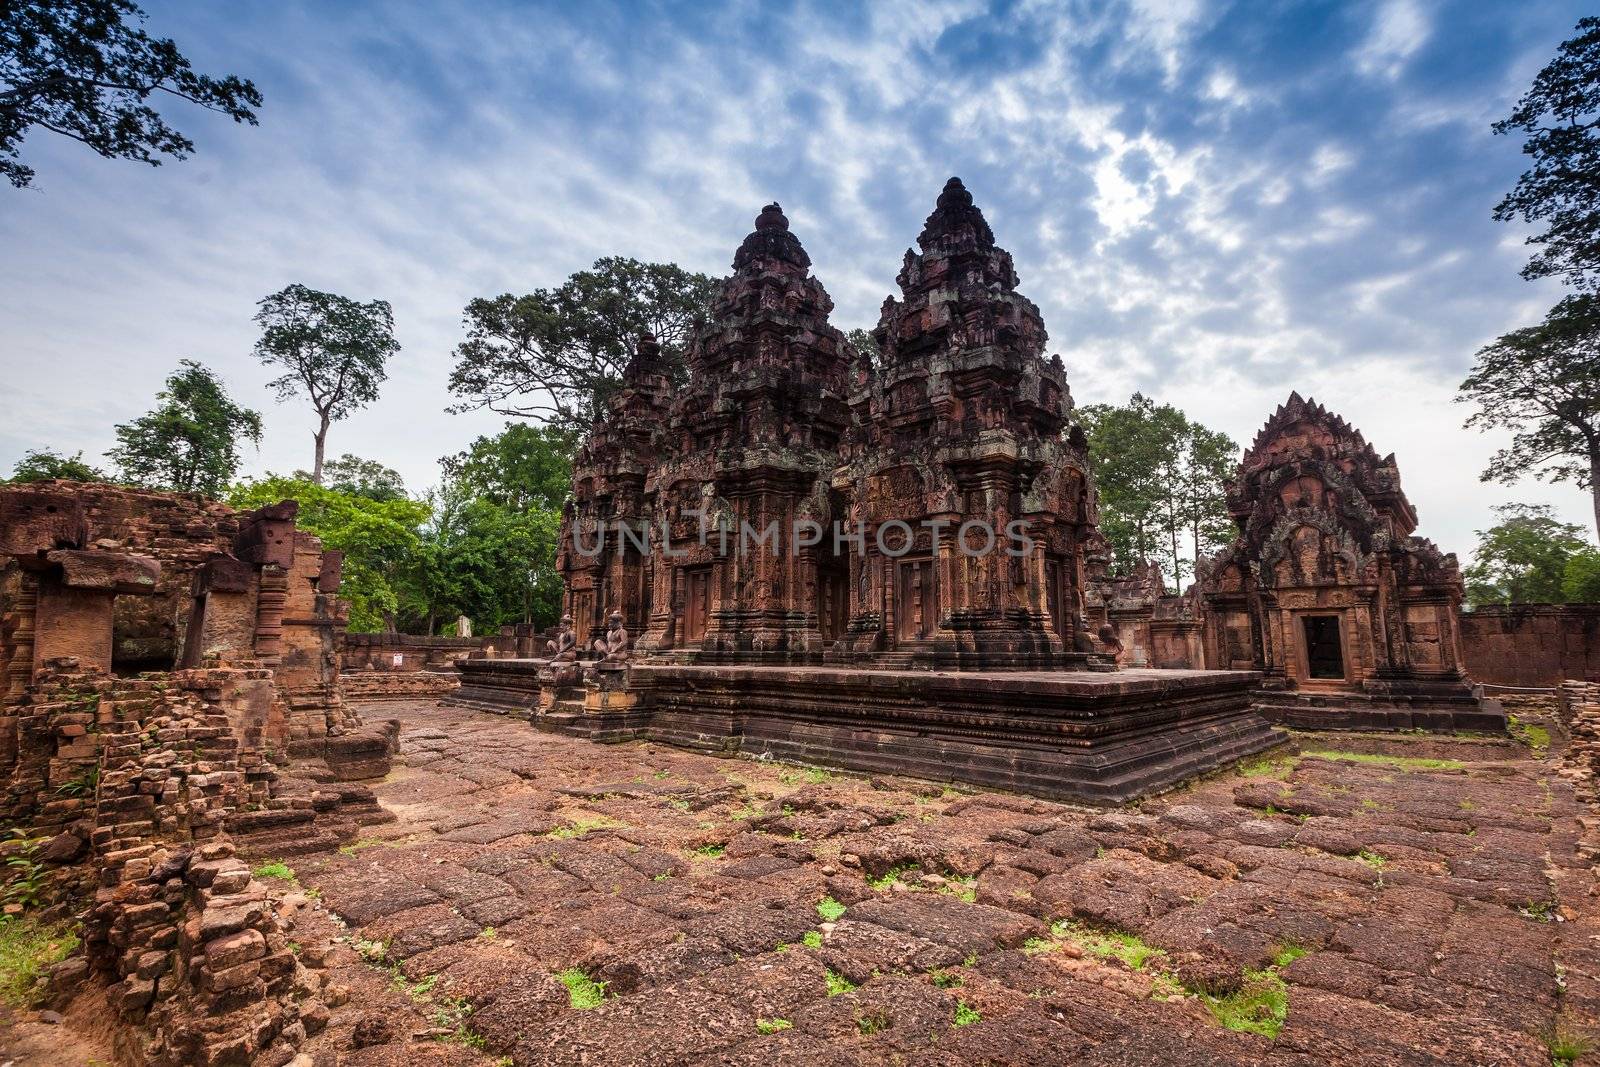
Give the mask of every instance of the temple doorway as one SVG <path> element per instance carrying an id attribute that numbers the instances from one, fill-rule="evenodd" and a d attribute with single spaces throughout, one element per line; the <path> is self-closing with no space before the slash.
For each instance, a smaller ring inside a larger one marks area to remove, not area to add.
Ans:
<path id="1" fill-rule="evenodd" d="M 896 638 L 898 642 L 916 642 L 926 640 L 931 637 L 937 625 L 938 606 L 932 559 L 902 560 L 898 565 L 895 601 Z"/>
<path id="2" fill-rule="evenodd" d="M 1302 617 L 1308 675 L 1310 679 L 1343 680 L 1345 676 L 1339 617 L 1330 615 L 1318 615 Z"/>
<path id="3" fill-rule="evenodd" d="M 685 570 L 684 645 L 689 646 L 697 645 L 703 638 L 708 627 L 711 584 L 711 570 L 708 566 Z"/>
<path id="4" fill-rule="evenodd" d="M 829 556 L 820 561 L 818 572 L 818 624 L 821 635 L 825 643 L 831 643 L 843 638 L 848 625 L 849 611 L 849 582 L 847 557 Z"/>

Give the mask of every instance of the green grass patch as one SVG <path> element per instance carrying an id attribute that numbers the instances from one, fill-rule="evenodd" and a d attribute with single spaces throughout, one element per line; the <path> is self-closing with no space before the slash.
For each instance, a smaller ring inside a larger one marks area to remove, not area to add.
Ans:
<path id="1" fill-rule="evenodd" d="M 940 888 L 941 892 L 954 896 L 966 903 L 972 904 L 976 902 L 976 878 L 952 878 Z"/>
<path id="2" fill-rule="evenodd" d="M 596 982 L 581 969 L 574 967 L 560 972 L 556 977 L 567 988 L 571 1007 L 576 1010 L 588 1010 L 599 1006 L 605 1000 L 605 983 Z"/>
<path id="3" fill-rule="evenodd" d="M 929 973 L 930 981 L 937 987 L 942 989 L 959 988 L 964 984 L 964 980 L 961 976 L 942 969 L 937 969 Z"/>
<path id="4" fill-rule="evenodd" d="M 981 1021 L 981 1014 L 962 1000 L 957 1000 L 953 1026 L 959 1028 Z"/>
<path id="5" fill-rule="evenodd" d="M 1118 931 L 1098 930 L 1072 920 L 1065 920 L 1052 925 L 1052 932 L 1056 937 L 1073 943 L 1087 953 L 1102 959 L 1110 958 L 1119 960 L 1133 970 L 1143 970 L 1148 961 L 1166 955 L 1163 951 L 1145 943 L 1135 935 Z"/>
<path id="6" fill-rule="evenodd" d="M 1362 848 L 1355 857 L 1361 862 L 1376 871 L 1381 871 L 1387 867 L 1388 861 L 1385 857 L 1368 849 Z"/>
<path id="7" fill-rule="evenodd" d="M 349 844 L 340 847 L 339 852 L 344 855 L 349 856 L 369 848 L 383 846 L 387 843 L 378 839 L 360 839 Z"/>
<path id="8" fill-rule="evenodd" d="M 1555 1067 L 1568 1067 L 1578 1059 L 1587 1055 L 1595 1049 L 1595 1040 L 1590 1034 L 1559 1021 L 1542 1035 Z"/>
<path id="9" fill-rule="evenodd" d="M 774 1019 L 757 1019 L 756 1028 L 761 1035 L 769 1035 L 793 1028 L 792 1023 L 788 1019 L 776 1018 Z"/>
<path id="10" fill-rule="evenodd" d="M 1461 770 L 1467 765 L 1460 760 L 1393 756 L 1389 755 L 1323 750 L 1303 753 L 1308 757 L 1409 771 Z"/>
<path id="11" fill-rule="evenodd" d="M 823 944 L 822 936 L 820 932 L 815 930 L 805 932 L 802 938 L 802 943 L 806 948 L 816 950 L 821 949 Z"/>
<path id="12" fill-rule="evenodd" d="M 831 970 L 825 970 L 825 976 L 827 995 L 831 997 L 850 992 L 858 987 L 843 976 Z"/>
<path id="13" fill-rule="evenodd" d="M 1275 1040 L 1286 1019 L 1288 1008 L 1288 988 L 1274 967 L 1263 970 L 1245 970 L 1243 984 L 1235 992 L 1219 997 L 1207 995 L 1203 998 L 1217 1022 L 1227 1029 L 1256 1034 Z"/>
<path id="14" fill-rule="evenodd" d="M 569 839 L 580 838 L 595 830 L 616 827 L 622 824 L 602 816 L 595 816 L 578 819 L 566 826 L 560 827 L 545 834 L 545 838 L 558 839 Z"/>
<path id="15" fill-rule="evenodd" d="M 1550 748 L 1550 731 L 1546 727 L 1526 723 L 1517 716 L 1507 715 L 1507 731 L 1512 737 L 1525 745 L 1537 756 L 1542 756 Z"/>
<path id="16" fill-rule="evenodd" d="M 43 925 L 30 917 L 0 922 L 0 999 L 14 1006 L 25 1007 L 31 990 L 40 975 L 72 953 L 80 943 L 76 927 L 68 924 Z"/>
<path id="17" fill-rule="evenodd" d="M 870 1013 L 858 1016 L 856 1021 L 859 1033 L 864 1036 L 869 1036 L 888 1028 L 892 1024 L 892 1020 L 884 1009 L 878 1009 Z"/>
<path id="18" fill-rule="evenodd" d="M 903 866 L 898 866 L 890 869 L 877 879 L 867 879 L 869 886 L 877 891 L 887 891 L 897 882 L 901 881 L 912 868 Z"/>
<path id="19" fill-rule="evenodd" d="M 836 922 L 847 912 L 847 907 L 830 896 L 825 896 L 816 906 L 817 913 L 824 922 Z"/>
<path id="20" fill-rule="evenodd" d="M 296 882 L 296 875 L 293 869 L 280 861 L 272 861 L 259 865 L 251 870 L 252 876 L 258 878 L 268 878 L 291 882 Z"/>
<path id="21" fill-rule="evenodd" d="M 1308 954 L 1310 950 L 1302 946 L 1287 944 L 1275 949 L 1272 959 L 1273 966 L 1281 968 L 1286 967 Z"/>
<path id="22" fill-rule="evenodd" d="M 1238 770 L 1243 777 L 1261 777 L 1282 780 L 1286 780 L 1293 771 L 1298 761 L 1297 757 L 1290 755 L 1263 758 L 1239 765 Z"/>

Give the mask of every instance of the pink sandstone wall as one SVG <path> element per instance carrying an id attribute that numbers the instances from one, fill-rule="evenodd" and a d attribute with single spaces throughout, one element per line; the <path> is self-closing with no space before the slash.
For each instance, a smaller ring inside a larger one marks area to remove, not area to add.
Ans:
<path id="1" fill-rule="evenodd" d="M 1565 680 L 1600 681 L 1600 604 L 1576 605 L 1516 605 L 1483 607 L 1461 615 L 1461 638 L 1467 670 L 1474 681 L 1484 684 L 1531 687 L 1553 687 Z"/>

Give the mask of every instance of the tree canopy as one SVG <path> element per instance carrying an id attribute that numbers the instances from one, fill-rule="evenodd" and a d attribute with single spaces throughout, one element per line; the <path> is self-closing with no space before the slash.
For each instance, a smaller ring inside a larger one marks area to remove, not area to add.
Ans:
<path id="1" fill-rule="evenodd" d="M 357 632 L 374 632 L 391 628 L 399 611 L 404 582 L 420 545 L 419 529 L 430 516 L 429 504 L 408 498 L 379 500 L 293 478 L 272 476 L 236 485 L 227 493 L 226 502 L 237 509 L 253 509 L 291 498 L 299 502 L 297 526 L 318 536 L 325 547 L 345 553 L 341 594 L 350 604 L 350 630 Z"/>
<path id="2" fill-rule="evenodd" d="M 1555 307 L 1540 325 L 1514 330 L 1479 350 L 1472 371 L 1459 388 L 1458 401 L 1476 403 L 1479 409 L 1465 424 L 1485 430 L 1510 429 L 1515 433 L 1510 447 L 1496 453 L 1480 478 L 1509 484 L 1530 473 L 1553 482 L 1570 480 L 1591 493 L 1597 531 L 1600 527 L 1600 297 L 1585 294 L 1568 297 Z"/>
<path id="3" fill-rule="evenodd" d="M 29 450 L 14 467 L 9 481 L 15 484 L 61 479 L 90 482 L 107 481 L 107 475 L 84 461 L 81 450 L 69 457 L 60 454 L 48 448 Z"/>
<path id="4" fill-rule="evenodd" d="M 260 300 L 254 320 L 263 330 L 254 353 L 264 365 L 280 368 L 285 372 L 271 383 L 281 401 L 302 395 L 309 399 L 319 421 L 314 436 L 314 461 L 310 482 L 322 484 L 326 437 L 330 423 L 375 400 L 386 375 L 386 360 L 401 348 L 393 334 L 393 316 L 389 303 L 378 299 L 364 304 L 336 294 L 319 291 L 297 283 Z"/>
<path id="5" fill-rule="evenodd" d="M 221 380 L 195 360 L 183 360 L 157 397 L 159 406 L 136 420 L 115 427 L 119 445 L 107 454 L 119 468 L 121 480 L 142 487 L 221 496 L 236 475 L 240 462 L 238 443 L 245 440 L 258 445 L 263 431 L 260 415 L 231 401 Z"/>
<path id="6" fill-rule="evenodd" d="M 1090 443 L 1090 457 L 1100 500 L 1100 530 L 1111 545 L 1117 570 L 1124 573 L 1143 560 L 1158 561 L 1174 587 L 1194 573 L 1194 562 L 1225 544 L 1233 531 L 1224 500 L 1224 484 L 1237 464 L 1238 450 L 1232 439 L 1188 419 L 1179 409 L 1135 393 L 1126 405 L 1088 405 L 1076 413 Z"/>
<path id="7" fill-rule="evenodd" d="M 1520 220 L 1541 230 L 1528 238 L 1528 243 L 1540 247 L 1521 272 L 1525 278 L 1559 277 L 1576 289 L 1600 290 L 1600 18 L 1588 17 L 1577 22 L 1575 36 L 1561 44 L 1554 59 L 1543 68 L 1507 118 L 1493 125 L 1496 134 L 1525 133 L 1523 150 L 1534 162 L 1497 206 L 1493 215 L 1497 221 Z"/>
<path id="8" fill-rule="evenodd" d="M 705 317 L 717 283 L 713 278 L 669 264 L 643 263 L 629 258 L 609 257 L 597 260 L 591 269 L 574 273 L 560 287 L 472 300 L 463 313 L 468 338 L 457 346 L 448 388 L 462 401 L 452 409 L 459 411 L 486 407 L 499 413 L 536 419 L 566 432 L 584 432 L 618 385 L 642 331 L 655 335 L 669 368 L 679 368 L 693 327 Z"/>
<path id="9" fill-rule="evenodd" d="M 398 500 L 407 496 L 402 476 L 398 472 L 375 461 L 367 460 L 346 452 L 337 459 L 326 462 L 324 466 L 324 484 L 330 489 L 378 501 Z M 312 481 L 309 472 L 295 471 L 295 478 L 306 481 Z"/>
<path id="10" fill-rule="evenodd" d="M 1585 539 L 1582 527 L 1557 521 L 1547 505 L 1507 504 L 1494 509 L 1500 520 L 1487 530 L 1478 531 L 1479 542 L 1472 564 L 1463 572 L 1467 598 L 1470 604 L 1591 602 L 1600 598 L 1600 552 Z"/>
<path id="11" fill-rule="evenodd" d="M 21 160 L 21 145 L 35 127 L 79 141 L 105 158 L 122 158 L 159 166 L 164 155 L 181 160 L 194 150 L 194 143 L 167 123 L 151 101 L 167 96 L 227 115 L 237 123 L 258 124 L 254 110 L 263 100 L 253 83 L 233 75 L 217 78 L 197 73 L 170 38 L 151 38 L 141 27 L 146 14 L 129 0 L 14 0 L 0 5 L 0 174 L 18 188 L 30 185 L 35 171 Z"/>

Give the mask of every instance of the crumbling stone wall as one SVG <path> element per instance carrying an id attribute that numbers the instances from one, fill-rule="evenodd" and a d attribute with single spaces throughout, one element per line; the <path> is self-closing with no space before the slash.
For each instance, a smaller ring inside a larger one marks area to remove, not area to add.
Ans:
<path id="1" fill-rule="evenodd" d="M 483 650 L 491 644 L 498 643 L 493 637 L 442 637 L 391 633 L 371 634 L 345 634 L 341 638 L 341 654 L 342 670 L 347 673 L 366 671 L 397 672 L 449 670 L 455 660 Z"/>
<path id="2" fill-rule="evenodd" d="M 1569 679 L 1600 681 L 1600 604 L 1564 605 L 1529 604 L 1480 607 L 1461 616 L 1461 636 L 1466 663 L 1474 679 L 1485 684 L 1530 687 L 1554 687 Z"/>

